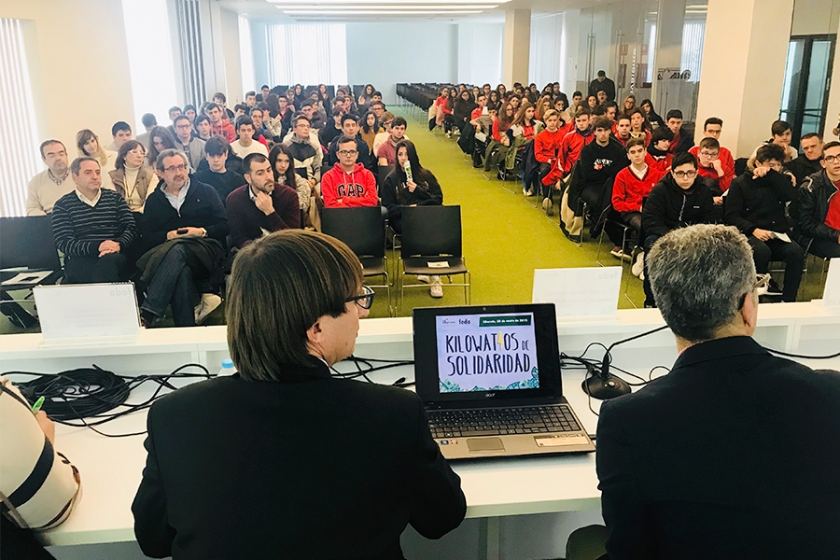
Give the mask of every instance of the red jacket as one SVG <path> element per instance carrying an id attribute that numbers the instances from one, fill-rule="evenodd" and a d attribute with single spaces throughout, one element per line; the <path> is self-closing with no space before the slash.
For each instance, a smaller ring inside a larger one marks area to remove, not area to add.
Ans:
<path id="1" fill-rule="evenodd" d="M 586 135 L 581 134 L 576 127 L 572 132 L 568 133 L 563 139 L 561 145 L 561 150 L 558 163 L 564 175 L 569 173 L 579 158 L 582 148 L 595 140 L 594 132 L 588 131 Z"/>
<path id="2" fill-rule="evenodd" d="M 639 179 L 629 166 L 624 168 L 617 173 L 614 182 L 612 194 L 612 206 L 618 213 L 640 212 L 643 198 L 647 197 L 652 189 L 666 173 L 649 164 L 643 179 Z"/>
<path id="3" fill-rule="evenodd" d="M 337 162 L 334 167 L 323 175 L 321 182 L 321 190 L 325 208 L 345 208 L 369 206 L 378 206 L 379 202 L 376 189 L 376 182 L 373 174 L 360 163 L 356 164 L 354 170 L 350 173 L 345 172 Z"/>
<path id="4" fill-rule="evenodd" d="M 698 162 L 698 172 L 699 176 L 717 181 L 718 186 L 721 193 L 726 192 L 735 176 L 735 166 L 733 157 L 728 149 L 721 146 L 719 152 L 719 157 L 724 173 L 722 177 L 718 176 L 717 171 L 712 167 L 702 167 L 699 163 L 699 146 L 694 146 L 688 152 L 694 155 Z"/>
<path id="5" fill-rule="evenodd" d="M 227 119 L 222 119 L 221 124 L 217 126 L 211 123 L 211 134 L 225 137 L 229 143 L 233 143 L 236 139 L 236 135 L 235 130 L 232 124 Z"/>
<path id="6" fill-rule="evenodd" d="M 444 114 L 452 114 L 453 110 L 449 108 L 447 99 L 441 96 L 436 99 L 434 103 L 438 110 Z"/>
<path id="7" fill-rule="evenodd" d="M 670 170 L 672 159 L 673 161 L 673 154 L 669 153 L 664 157 L 660 158 L 655 158 L 648 152 L 645 157 L 645 163 L 663 174 L 663 175 Z"/>
<path id="8" fill-rule="evenodd" d="M 498 118 L 492 122 L 491 130 L 493 139 L 497 141 L 497 142 L 501 142 L 502 140 L 501 136 L 511 127 L 509 123 L 503 130 L 501 127 L 501 122 Z"/>
<path id="9" fill-rule="evenodd" d="M 541 163 L 553 164 L 557 161 L 563 139 L 565 135 L 563 131 L 558 129 L 554 133 L 546 129 L 536 135 L 534 142 L 534 155 L 536 160 Z"/>

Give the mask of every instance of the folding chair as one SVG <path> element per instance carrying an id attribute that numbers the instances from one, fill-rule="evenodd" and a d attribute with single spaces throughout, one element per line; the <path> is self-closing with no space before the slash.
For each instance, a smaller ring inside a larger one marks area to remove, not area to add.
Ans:
<path id="1" fill-rule="evenodd" d="M 41 284 L 54 284 L 63 276 L 62 267 L 56 247 L 49 216 L 34 216 L 30 217 L 0 217 L 0 282 L 0 312 L 7 316 L 13 324 L 22 328 L 30 328 L 38 324 L 38 319 L 23 308 L 19 302 L 24 301 L 30 297 L 33 288 Z M 17 301 L 8 293 L 16 290 L 27 290 L 26 297 Z"/>
<path id="2" fill-rule="evenodd" d="M 464 287 L 465 303 L 470 305 L 470 276 L 462 252 L 462 239 L 460 206 L 419 206 L 402 208 L 402 228 L 400 256 L 403 265 L 397 309 L 401 310 L 405 288 L 428 288 L 427 283 L 405 284 L 405 276 L 410 275 L 446 276 L 449 281 L 447 285 Z M 451 275 L 464 275 L 463 283 L 453 284 Z"/>
<path id="3" fill-rule="evenodd" d="M 363 274 L 365 278 L 377 276 L 384 276 L 385 284 L 368 285 L 372 288 L 385 288 L 387 292 L 389 315 L 393 315 L 393 309 L 390 288 L 390 277 L 385 248 L 385 227 L 381 207 L 344 208 L 322 208 L 321 224 L 323 233 L 330 235 L 344 242 L 358 256 L 363 268 Z"/>

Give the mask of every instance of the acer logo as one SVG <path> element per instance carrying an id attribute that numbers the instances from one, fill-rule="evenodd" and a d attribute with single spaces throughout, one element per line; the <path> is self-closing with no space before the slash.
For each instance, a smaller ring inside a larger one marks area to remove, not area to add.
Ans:
<path id="1" fill-rule="evenodd" d="M 491 398 L 495 396 L 495 393 L 486 393 L 485 396 L 487 398 Z"/>

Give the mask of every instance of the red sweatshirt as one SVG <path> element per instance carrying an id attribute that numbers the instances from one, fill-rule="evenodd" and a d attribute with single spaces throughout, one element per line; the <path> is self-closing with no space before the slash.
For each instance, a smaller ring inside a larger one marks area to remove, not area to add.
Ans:
<path id="1" fill-rule="evenodd" d="M 587 145 L 594 141 L 595 137 L 593 131 L 587 131 L 586 135 L 582 134 L 576 127 L 572 132 L 568 133 L 563 139 L 561 145 L 561 150 L 559 160 L 560 166 L 564 175 L 570 172 L 574 164 L 579 159 L 581 150 Z"/>
<path id="2" fill-rule="evenodd" d="M 618 213 L 640 212 L 643 198 L 649 195 L 652 189 L 664 175 L 664 171 L 659 170 L 649 164 L 645 174 L 640 180 L 629 165 L 618 172 L 615 178 L 612 194 L 612 206 Z"/>
<path id="3" fill-rule="evenodd" d="M 501 120 L 497 118 L 497 119 L 493 121 L 492 126 L 492 138 L 498 142 L 501 142 L 502 140 L 501 136 L 510 128 L 510 124 L 503 128 L 501 126 Z"/>
<path id="4" fill-rule="evenodd" d="M 536 160 L 541 163 L 553 164 L 557 161 L 562 141 L 565 135 L 563 131 L 558 129 L 554 132 L 545 129 L 536 136 L 534 140 L 534 155 Z"/>
<path id="5" fill-rule="evenodd" d="M 726 192 L 735 176 L 735 166 L 733 157 L 728 149 L 721 146 L 718 157 L 721 163 L 724 173 L 722 177 L 718 176 L 717 171 L 712 167 L 704 167 L 699 165 L 699 146 L 694 146 L 688 151 L 697 158 L 698 164 L 698 174 L 702 177 L 717 180 L 721 193 Z"/>
<path id="6" fill-rule="evenodd" d="M 669 171 L 673 158 L 673 154 L 669 153 L 665 156 L 661 158 L 655 158 L 648 152 L 645 157 L 645 163 L 646 163 L 653 168 L 662 173 L 662 175 Z"/>
<path id="7" fill-rule="evenodd" d="M 370 206 L 378 206 L 379 202 L 376 190 L 376 182 L 373 174 L 360 163 L 356 164 L 354 170 L 350 173 L 345 173 L 340 164 L 336 163 L 334 167 L 323 175 L 321 182 L 321 190 L 325 208 L 344 208 Z"/>
<path id="8" fill-rule="evenodd" d="M 435 100 L 435 106 L 437 107 L 438 111 L 444 114 L 452 114 L 453 110 L 449 108 L 447 99 L 441 96 Z"/>

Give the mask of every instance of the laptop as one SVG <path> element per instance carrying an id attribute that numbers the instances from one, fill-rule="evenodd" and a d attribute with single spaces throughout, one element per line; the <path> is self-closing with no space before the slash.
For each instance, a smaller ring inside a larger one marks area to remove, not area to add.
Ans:
<path id="1" fill-rule="evenodd" d="M 446 459 L 462 459 L 592 452 L 595 446 L 563 395 L 554 304 L 518 304 L 511 305 L 416 308 L 413 312 L 415 371 L 416 389 L 426 408 L 432 435 Z"/>

